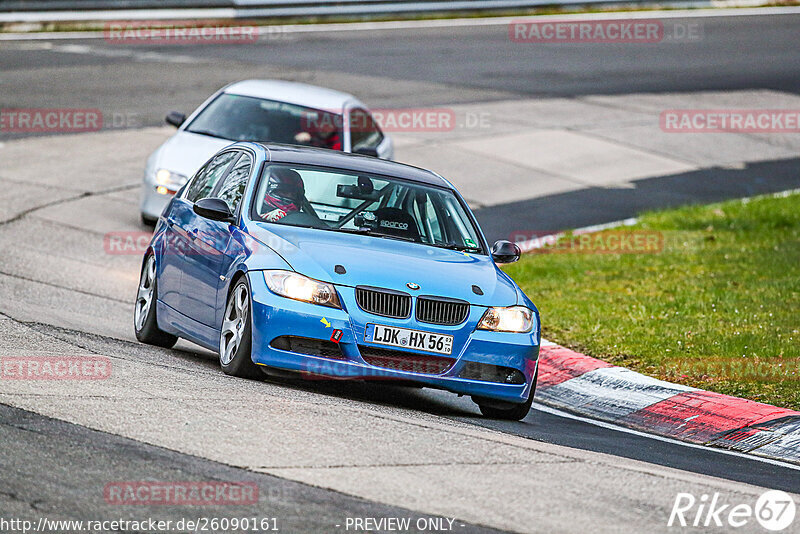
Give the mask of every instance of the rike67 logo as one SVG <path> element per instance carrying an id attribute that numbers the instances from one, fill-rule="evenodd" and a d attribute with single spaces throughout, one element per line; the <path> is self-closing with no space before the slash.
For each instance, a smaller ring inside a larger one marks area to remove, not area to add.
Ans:
<path id="1" fill-rule="evenodd" d="M 795 520 L 796 506 L 791 494 L 778 490 L 769 490 L 759 496 L 754 505 L 743 503 L 732 504 L 720 499 L 719 492 L 712 495 L 703 494 L 698 498 L 689 493 L 678 493 L 668 520 L 667 526 L 710 528 L 723 526 L 726 531 L 746 526 L 754 520 L 766 530 L 774 532 L 785 531 Z"/>

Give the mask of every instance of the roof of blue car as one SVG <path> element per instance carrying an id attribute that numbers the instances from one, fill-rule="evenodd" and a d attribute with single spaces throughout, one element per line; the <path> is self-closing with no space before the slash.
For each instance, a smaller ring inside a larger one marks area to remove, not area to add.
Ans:
<path id="1" fill-rule="evenodd" d="M 390 176 L 435 186 L 451 188 L 450 184 L 440 176 L 430 171 L 412 166 L 370 156 L 348 153 L 325 149 L 268 143 L 270 144 L 260 144 L 269 151 L 270 161 L 281 163 L 294 163 L 339 168 L 360 172 Z"/>

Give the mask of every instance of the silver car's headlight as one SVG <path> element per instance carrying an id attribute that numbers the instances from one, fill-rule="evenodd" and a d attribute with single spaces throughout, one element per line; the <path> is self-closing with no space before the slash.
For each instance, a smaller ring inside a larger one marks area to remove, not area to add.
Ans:
<path id="1" fill-rule="evenodd" d="M 484 314 L 477 327 L 479 330 L 487 330 L 501 332 L 512 332 L 523 333 L 531 331 L 534 325 L 534 316 L 533 311 L 523 306 L 513 306 L 511 307 L 496 307 L 488 308 Z"/>
<path id="2" fill-rule="evenodd" d="M 167 194 L 173 194 L 189 180 L 186 176 L 161 168 L 155 174 L 155 181 L 158 193 Z"/>
<path id="3" fill-rule="evenodd" d="M 292 299 L 335 308 L 341 308 L 337 293 L 333 285 L 315 280 L 294 272 L 282 270 L 266 270 L 264 275 L 267 286 L 274 293 Z"/>

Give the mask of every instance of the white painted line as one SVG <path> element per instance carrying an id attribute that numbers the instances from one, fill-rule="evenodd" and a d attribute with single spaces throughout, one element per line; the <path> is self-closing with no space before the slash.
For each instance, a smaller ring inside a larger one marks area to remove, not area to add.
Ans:
<path id="1" fill-rule="evenodd" d="M 745 197 L 741 199 L 743 203 L 755 199 L 762 197 L 781 198 L 785 198 L 796 194 L 800 194 L 800 189 L 792 189 L 776 193 L 751 197 Z"/>
<path id="2" fill-rule="evenodd" d="M 779 7 L 684 9 L 663 11 L 642 11 L 529 16 L 443 19 L 317 24 L 304 24 L 259 26 L 259 34 L 273 37 L 281 33 L 347 32 L 355 31 L 384 31 L 414 29 L 496 26 L 507 25 L 513 21 L 524 20 L 545 22 L 552 21 L 587 20 L 625 20 L 725 17 L 792 15 L 800 14 L 800 5 Z M 179 19 L 183 18 L 200 19 L 206 18 L 223 19 L 247 16 L 247 13 L 231 9 L 207 10 L 126 10 L 94 13 L 100 21 Z M 0 41 L 91 39 L 104 39 L 103 31 L 68 32 L 0 33 Z M 11 19 L 9 14 L 0 14 L 0 22 L 37 22 L 33 18 L 22 20 Z M 69 12 L 73 18 L 63 20 L 81 20 L 76 12 Z M 19 16 L 36 14 L 14 14 Z"/>
<path id="3" fill-rule="evenodd" d="M 541 248 L 548 244 L 554 244 L 568 233 L 566 232 L 560 232 L 543 236 L 524 241 L 516 242 L 523 253 L 533 250 Z M 578 235 L 597 232 L 614 228 L 625 226 L 632 226 L 638 222 L 638 218 L 629 218 L 623 220 L 588 226 L 572 230 L 572 235 Z"/>
<path id="4" fill-rule="evenodd" d="M 638 222 L 638 218 L 629 218 L 622 220 L 583 227 L 572 230 L 572 235 L 578 235 L 598 232 L 619 227 L 630 226 L 634 225 Z M 548 235 L 516 243 L 524 253 L 533 250 L 541 248 L 549 243 L 553 243 L 567 234 L 567 232 L 560 232 Z M 745 203 L 755 199 L 764 198 L 783 198 L 797 194 L 800 194 L 800 189 L 791 189 L 786 191 L 750 196 L 752 197 L 743 197 L 738 200 Z M 546 346 L 543 339 L 542 346 Z"/>
<path id="5" fill-rule="evenodd" d="M 103 57 L 128 57 L 138 61 L 147 61 L 166 62 L 188 64 L 201 62 L 205 60 L 199 57 L 180 55 L 174 55 L 161 52 L 145 51 L 140 51 L 135 47 L 99 47 L 91 45 L 67 44 L 60 44 L 42 43 L 50 46 L 42 47 L 55 52 L 74 54 L 95 55 Z"/>
<path id="6" fill-rule="evenodd" d="M 615 424 L 584 417 L 573 414 L 535 402 L 533 408 L 541 412 L 582 422 L 603 428 L 660 441 L 676 445 L 738 457 L 800 471 L 800 466 L 764 457 L 750 455 L 736 451 L 705 446 L 639 431 L 625 427 L 619 426 Z"/>
<path id="7" fill-rule="evenodd" d="M 572 231 L 573 234 L 578 235 L 597 232 L 621 226 L 630 226 L 636 224 L 639 220 L 636 218 L 629 218 L 624 220 L 588 226 L 576 229 Z"/>

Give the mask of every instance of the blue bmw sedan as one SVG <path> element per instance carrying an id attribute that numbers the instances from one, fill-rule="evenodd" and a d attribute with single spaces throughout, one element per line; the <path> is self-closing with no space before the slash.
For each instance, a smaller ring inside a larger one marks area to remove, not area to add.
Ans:
<path id="1" fill-rule="evenodd" d="M 142 342 L 171 348 L 180 337 L 217 352 L 225 374 L 255 378 L 271 368 L 298 372 L 310 377 L 411 382 L 471 396 L 486 417 L 520 420 L 528 413 L 535 392 L 540 339 L 539 313 L 533 303 L 496 264 L 516 261 L 521 253 L 516 245 L 500 240 L 490 248 L 466 203 L 450 182 L 432 172 L 386 160 L 320 149 L 238 142 L 218 152 L 181 188 L 162 213 L 142 264 L 134 316 L 135 336 Z"/>

